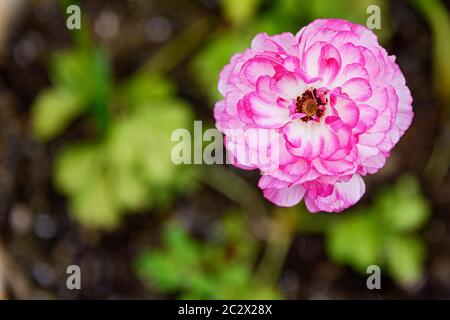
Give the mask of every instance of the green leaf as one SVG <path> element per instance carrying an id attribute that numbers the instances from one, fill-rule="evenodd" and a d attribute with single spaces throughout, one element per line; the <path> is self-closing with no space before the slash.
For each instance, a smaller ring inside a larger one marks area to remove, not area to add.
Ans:
<path id="1" fill-rule="evenodd" d="M 270 285 L 256 280 L 252 275 L 252 271 L 247 264 L 243 264 L 235 263 L 222 271 L 218 276 L 216 280 L 218 283 L 217 287 L 223 288 L 223 290 L 215 294 L 217 299 L 238 299 L 249 300 L 272 299 L 281 299 L 281 295 Z"/>
<path id="2" fill-rule="evenodd" d="M 430 209 L 428 203 L 421 193 L 419 187 L 418 181 L 411 176 L 404 176 L 391 188 L 387 190 L 382 190 L 376 201 L 374 208 L 375 212 L 381 216 L 381 218 L 390 229 L 401 232 L 408 231 L 413 231 L 421 228 L 428 219 L 430 215 Z"/>
<path id="3" fill-rule="evenodd" d="M 79 96 L 87 111 L 90 111 L 100 128 L 104 130 L 108 124 L 109 120 L 109 100 L 112 88 L 112 78 L 108 60 L 103 50 L 89 46 L 59 52 L 53 56 L 52 63 L 52 77 L 55 87 L 68 91 L 75 95 Z"/>
<path id="4" fill-rule="evenodd" d="M 366 9 L 371 5 L 376 5 L 380 8 L 381 14 L 381 29 L 377 29 L 373 30 L 383 42 L 389 37 L 391 30 L 389 11 L 389 4 L 387 0 L 341 0 L 337 1 L 321 0 L 278 0 L 276 4 L 275 8 L 284 19 L 288 21 L 290 25 L 295 26 L 295 30 L 289 29 L 292 32 L 296 33 L 299 29 L 298 25 L 305 25 L 316 19 L 325 18 L 338 18 L 348 20 L 365 26 L 368 18 L 370 15 Z M 281 22 L 286 24 L 286 21 Z"/>
<path id="5" fill-rule="evenodd" d="M 331 258 L 335 261 L 349 265 L 363 274 L 368 265 L 375 264 L 385 267 L 396 282 L 404 286 L 411 286 L 417 283 L 422 276 L 425 248 L 422 242 L 414 232 L 424 225 L 430 214 L 429 205 L 421 193 L 418 182 L 413 176 L 403 176 L 394 185 L 384 188 L 375 199 L 374 204 L 361 213 L 348 216 L 349 212 L 334 226 L 329 229 L 327 236 L 327 250 Z"/>
<path id="6" fill-rule="evenodd" d="M 372 216 L 367 214 L 367 212 L 356 212 L 345 220 L 336 223 L 329 231 L 326 243 L 327 250 L 332 259 L 340 263 L 348 264 L 360 272 L 365 272 L 368 265 L 375 264 L 381 264 L 381 251 L 383 243 L 383 239 L 381 235 L 381 227 Z"/>
<path id="7" fill-rule="evenodd" d="M 120 212 L 111 196 L 110 184 L 106 177 L 103 176 L 96 179 L 91 179 L 90 183 L 87 183 L 84 189 L 79 192 L 72 198 L 71 205 L 75 218 L 81 223 L 89 227 L 108 229 L 116 228 L 120 220 Z"/>
<path id="8" fill-rule="evenodd" d="M 39 94 L 32 108 L 32 130 L 36 137 L 43 140 L 48 140 L 53 138 L 62 132 L 73 119 L 81 113 L 84 107 L 80 98 L 78 95 L 66 90 L 50 89 Z"/>
<path id="9" fill-rule="evenodd" d="M 255 15 L 261 0 L 248 0 L 244 1 L 240 0 L 221 0 L 223 11 L 225 18 L 233 24 L 237 26 L 250 22 Z"/>
<path id="10" fill-rule="evenodd" d="M 69 146 L 61 153 L 56 162 L 55 175 L 56 186 L 68 196 L 75 218 L 82 223 L 92 227 L 111 228 L 117 225 L 122 215 L 129 212 L 146 208 L 160 208 L 169 203 L 178 192 L 188 192 L 195 184 L 193 177 L 194 168 L 190 166 L 176 166 L 171 160 L 171 152 L 175 143 L 171 141 L 171 135 L 174 129 L 191 127 L 192 115 L 188 105 L 172 96 L 173 88 L 171 83 L 158 76 L 141 76 L 127 83 L 126 89 L 120 91 L 126 106 L 136 105 L 128 108 L 110 123 L 108 134 L 97 143 Z M 94 196 L 86 194 L 87 190 L 100 199 L 96 204 Z"/>
<path id="11" fill-rule="evenodd" d="M 102 50 L 91 47 L 86 48 L 77 48 L 56 53 L 53 57 L 52 62 L 52 78 L 55 86 L 59 87 L 77 94 L 83 97 L 89 102 L 105 103 L 109 95 L 111 87 L 111 73 L 109 69 L 108 61 L 105 54 Z"/>
<path id="12" fill-rule="evenodd" d="M 181 227 L 180 225 L 172 223 L 168 225 L 164 231 L 164 246 L 162 250 L 158 250 L 148 251 L 137 260 L 137 271 L 140 276 L 148 281 L 161 290 L 166 291 L 173 291 L 188 286 L 191 281 L 197 277 L 196 274 L 199 270 L 199 247 L 197 243 L 193 241 Z"/>
<path id="13" fill-rule="evenodd" d="M 386 248 L 387 264 L 389 271 L 396 281 L 405 286 L 412 286 L 421 280 L 423 272 L 423 266 L 425 255 L 425 249 L 422 241 L 413 236 L 398 235 L 389 238 Z"/>
<path id="14" fill-rule="evenodd" d="M 223 67 L 229 63 L 232 56 L 234 54 L 242 51 L 250 45 L 252 35 L 240 32 L 225 32 L 223 33 L 219 33 L 213 36 L 210 42 L 201 52 L 197 54 L 191 65 L 191 71 L 194 77 L 198 80 L 200 84 L 207 92 L 212 102 L 222 98 L 217 88 L 219 78 L 219 74 Z"/>
<path id="15" fill-rule="evenodd" d="M 100 159 L 94 147 L 84 144 L 83 144 L 66 147 L 58 156 L 55 164 L 54 173 L 56 186 L 61 190 L 67 193 L 76 193 L 85 188 L 86 185 L 90 183 L 90 181 L 97 179 L 100 171 Z"/>
<path id="16" fill-rule="evenodd" d="M 164 185 L 169 184 L 176 179 L 176 173 L 184 166 L 178 166 L 173 163 L 171 159 L 171 152 L 175 144 L 171 139 L 173 131 L 180 128 L 188 128 L 192 126 L 190 121 L 192 117 L 187 106 L 179 101 L 169 100 L 149 106 L 142 106 L 147 109 L 137 117 L 135 126 L 141 128 L 147 132 L 135 137 L 140 140 L 143 148 L 140 148 L 142 174 L 151 182 L 158 185 Z M 157 108 L 157 112 L 153 111 Z"/>
<path id="17" fill-rule="evenodd" d="M 442 37 L 443 34 L 450 34 L 450 15 L 446 6 L 442 1 L 438 0 L 410 0 L 422 13 L 427 20 L 433 34 L 433 70 L 434 86 L 439 96 L 444 99 L 445 102 L 450 103 L 450 63 L 448 59 L 450 55 L 450 43 L 447 39 Z"/>
<path id="18" fill-rule="evenodd" d="M 111 182 L 112 196 L 118 204 L 119 207 L 123 210 L 139 210 L 152 204 L 152 196 L 149 191 L 149 189 L 144 179 L 139 176 L 139 172 L 133 172 L 128 170 L 118 169 L 111 172 Z"/>
<path id="19" fill-rule="evenodd" d="M 139 73 L 131 78 L 124 86 L 121 91 L 126 100 L 127 104 L 133 108 L 148 104 L 153 101 L 161 99 L 167 99 L 175 94 L 175 88 L 171 82 L 161 76 L 149 73 Z"/>
<path id="20" fill-rule="evenodd" d="M 159 249 L 148 251 L 137 260 L 137 272 L 145 281 L 162 291 L 169 293 L 179 293 L 182 299 L 264 299 L 281 298 L 280 294 L 269 284 L 262 282 L 254 277 L 252 270 L 257 247 L 253 245 L 253 253 L 238 249 L 243 245 L 247 245 L 243 239 L 235 236 L 239 234 L 245 234 L 245 226 L 241 223 L 241 219 L 232 214 L 219 224 L 218 237 L 214 244 L 201 242 L 192 237 L 178 224 L 170 223 L 165 229 L 163 246 Z M 256 239 L 252 239 L 247 235 L 248 241 L 254 243 Z"/>
<path id="21" fill-rule="evenodd" d="M 70 196 L 70 204 L 71 212 L 77 221 L 89 227 L 111 229 L 117 226 L 120 216 L 120 211 L 116 200 L 112 196 L 111 184 L 108 176 L 104 169 L 101 149 L 94 145 L 74 145 L 66 148 L 58 157 L 56 161 L 55 171 L 55 183 L 58 188 Z"/>
<path id="22" fill-rule="evenodd" d="M 149 101 L 132 111 L 125 117 L 116 122 L 111 131 L 107 144 L 108 161 L 112 167 L 128 172 L 132 179 L 142 181 L 146 184 L 148 192 L 151 196 L 152 204 L 157 205 L 165 205 L 176 191 L 188 191 L 194 184 L 192 177 L 193 167 L 182 165 L 178 166 L 173 163 L 171 157 L 171 152 L 176 143 L 171 141 L 171 133 L 176 129 L 190 127 L 192 116 L 187 105 L 178 100 L 166 97 L 155 101 Z"/>

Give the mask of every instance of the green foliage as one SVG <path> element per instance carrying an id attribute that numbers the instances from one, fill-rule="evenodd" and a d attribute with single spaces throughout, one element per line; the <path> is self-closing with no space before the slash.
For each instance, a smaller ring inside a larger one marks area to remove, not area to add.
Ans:
<path id="1" fill-rule="evenodd" d="M 240 52 L 247 46 L 251 38 L 247 36 L 243 36 L 239 37 L 237 34 L 231 33 L 217 33 L 207 46 L 196 56 L 191 65 L 192 72 L 201 86 L 205 89 L 212 101 L 213 100 L 218 100 L 221 96 L 217 89 L 217 85 L 219 78 L 219 73 L 224 66 L 229 63 L 229 60 L 233 53 Z"/>
<path id="2" fill-rule="evenodd" d="M 271 286 L 258 280 L 254 275 L 252 271 L 258 247 L 256 240 L 250 236 L 241 217 L 235 214 L 230 214 L 219 224 L 215 241 L 211 243 L 203 243 L 189 235 L 179 223 L 170 223 L 164 231 L 164 244 L 162 248 L 146 252 L 137 260 L 137 271 L 142 278 L 154 287 L 163 292 L 178 294 L 181 299 L 276 299 L 282 297 Z"/>
<path id="3" fill-rule="evenodd" d="M 450 41 L 448 41 L 448 37 L 442 36 L 450 33 L 450 16 L 444 3 L 440 0 L 410 0 L 419 10 L 427 20 L 433 34 L 433 56 L 434 86 L 438 94 L 446 103 L 450 105 L 450 63 L 448 59 L 450 55 Z"/>
<path id="4" fill-rule="evenodd" d="M 333 260 L 342 263 L 346 263 L 352 266 L 360 272 L 364 272 L 369 265 L 378 263 L 382 248 L 382 244 L 383 238 L 381 234 L 381 229 L 378 228 L 377 222 L 373 217 L 363 213 L 354 212 L 351 217 L 345 221 L 336 223 L 336 226 L 332 227 L 327 242 L 327 247 L 329 254 Z"/>
<path id="5" fill-rule="evenodd" d="M 413 235 L 395 235 L 387 241 L 386 262 L 388 270 L 395 280 L 401 284 L 408 286 L 416 283 L 421 279 L 423 271 L 423 266 L 425 255 L 425 247 L 422 240 Z"/>
<path id="6" fill-rule="evenodd" d="M 395 185 L 381 191 L 371 207 L 346 213 L 347 217 L 338 221 L 327 230 L 327 250 L 331 258 L 336 262 L 350 265 L 358 271 L 364 273 L 369 265 L 374 264 L 385 266 L 393 278 L 401 285 L 408 286 L 415 284 L 421 279 L 425 252 L 423 243 L 415 234 L 425 223 L 429 218 L 430 210 L 425 198 L 421 195 L 417 181 L 411 177 L 405 175 Z"/>
<path id="7" fill-rule="evenodd" d="M 99 227 L 109 229 L 117 226 L 123 214 L 141 209 L 166 206 L 177 192 L 188 191 L 193 185 L 193 167 L 177 166 L 170 159 L 172 146 L 171 135 L 176 128 L 188 128 L 192 122 L 192 115 L 187 104 L 175 97 L 174 85 L 160 76 L 148 74 L 137 74 L 120 86 L 113 87 L 109 63 L 102 50 L 85 45 L 53 55 L 51 76 L 54 86 L 46 90 L 38 96 L 32 110 L 33 131 L 37 137 L 43 140 L 50 140 L 64 131 L 73 120 L 84 114 L 94 120 L 100 134 L 93 142 L 79 142 L 72 145 L 65 146 L 56 159 L 54 173 L 56 187 L 68 196 L 71 210 L 77 220 L 89 227 Z"/>
<path id="8" fill-rule="evenodd" d="M 52 79 L 55 85 L 77 94 L 81 96 L 87 105 L 106 105 L 110 93 L 112 82 L 108 61 L 104 51 L 95 47 L 89 45 L 70 50 L 62 51 L 55 54 L 52 60 Z"/>
<path id="9" fill-rule="evenodd" d="M 421 228 L 429 218 L 430 209 L 428 204 L 421 194 L 418 182 L 410 176 L 405 176 L 396 184 L 386 189 L 382 189 L 379 194 L 373 208 L 379 215 L 384 224 L 391 230 L 398 232 L 412 232 Z"/>
<path id="10" fill-rule="evenodd" d="M 48 89 L 50 90 L 43 91 L 36 99 L 33 111 L 32 122 L 33 130 L 36 136 L 42 140 L 47 140 L 56 136 L 64 130 L 74 118 L 82 112 L 83 104 L 80 97 L 69 90 L 59 89 Z"/>
<path id="11" fill-rule="evenodd" d="M 102 142 L 67 147 L 61 154 L 56 165 L 56 185 L 69 196 L 73 212 L 79 221 L 89 226 L 109 228 L 116 226 L 124 212 L 164 205 L 168 203 L 176 192 L 187 191 L 192 187 L 193 167 L 177 166 L 170 159 L 173 143 L 170 139 L 173 129 L 190 127 L 191 115 L 187 106 L 182 102 L 172 97 L 169 91 L 164 92 L 170 85 L 163 79 L 152 76 L 140 76 L 139 80 L 134 78 L 125 88 L 123 101 L 129 107 L 126 113 L 111 123 L 109 133 Z"/>
<path id="12" fill-rule="evenodd" d="M 312 20 L 320 18 L 340 18 L 352 21 L 352 22 L 365 25 L 368 16 L 367 9 L 370 5 L 378 5 L 381 9 L 387 7 L 386 1 L 382 0 L 343 0 L 339 1 L 319 0 L 280 0 L 278 5 L 284 14 L 302 21 L 308 20 Z M 382 18 L 387 21 L 386 16 L 384 16 L 384 12 L 382 12 Z"/>
<path id="13" fill-rule="evenodd" d="M 249 0 L 245 1 L 239 0 L 221 0 L 224 15 L 226 19 L 235 25 L 241 25 L 249 22 L 254 16 L 261 1 L 262 0 Z"/>
<path id="14" fill-rule="evenodd" d="M 225 19 L 232 22 L 232 27 L 213 34 L 210 41 L 194 59 L 191 64 L 192 74 L 207 93 L 211 102 L 222 98 L 217 89 L 217 84 L 220 70 L 229 62 L 232 55 L 242 51 L 250 46 L 252 38 L 259 32 L 265 32 L 269 34 L 275 34 L 288 31 L 295 34 L 305 25 L 318 18 L 341 18 L 365 25 L 370 14 L 366 12 L 368 5 L 377 5 L 381 8 L 382 26 L 381 30 L 374 30 L 382 41 L 388 38 L 390 31 L 386 0 L 342 0 L 338 1 L 320 0 L 290 0 L 268 1 L 265 10 L 260 10 L 259 0 L 244 1 L 240 0 L 222 0 L 223 15 Z"/>
<path id="15" fill-rule="evenodd" d="M 106 129 L 108 113 L 108 101 L 110 94 L 112 81 L 106 56 L 102 50 L 88 46 L 60 52 L 53 55 L 51 66 L 51 76 L 54 86 L 44 91 L 38 96 L 32 109 L 32 126 L 35 136 L 45 141 L 54 138 L 64 130 L 79 115 L 86 111 L 94 117 L 101 129 Z"/>

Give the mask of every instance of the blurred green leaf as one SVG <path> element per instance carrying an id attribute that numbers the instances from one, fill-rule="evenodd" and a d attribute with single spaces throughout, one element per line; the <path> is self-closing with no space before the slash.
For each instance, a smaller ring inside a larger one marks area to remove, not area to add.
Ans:
<path id="1" fill-rule="evenodd" d="M 112 82 L 107 58 L 103 51 L 92 47 L 81 47 L 59 52 L 52 56 L 51 65 L 51 77 L 53 81 L 53 88 L 48 89 L 39 95 L 32 106 L 33 127 L 35 135 L 44 140 L 53 138 L 64 130 L 71 121 L 83 112 L 88 112 L 95 120 L 100 129 L 104 131 L 108 125 L 109 119 L 108 106 Z"/>
<path id="2" fill-rule="evenodd" d="M 118 204 L 122 210 L 137 210 L 153 205 L 153 198 L 149 191 L 148 185 L 144 179 L 141 179 L 138 171 L 134 172 L 121 169 L 117 169 L 112 175 L 111 187 L 112 191 L 112 196 Z"/>
<path id="3" fill-rule="evenodd" d="M 255 255 L 257 251 L 256 241 L 246 234 L 245 227 L 241 217 L 230 213 L 223 222 L 219 224 L 218 237 L 214 243 L 204 243 L 192 237 L 178 224 L 171 223 L 165 228 L 162 248 L 145 252 L 137 261 L 137 273 L 152 286 L 164 292 L 171 293 L 179 293 L 182 299 L 274 299 L 282 297 L 270 285 L 257 280 L 252 272 Z"/>
<path id="4" fill-rule="evenodd" d="M 94 119 L 101 130 L 105 132 L 110 120 L 109 110 L 109 106 L 112 87 L 112 78 L 108 60 L 104 51 L 90 46 L 60 52 L 54 55 L 52 71 L 52 76 L 55 86 L 63 88 L 75 94 L 79 95 L 83 102 L 86 110 Z"/>
<path id="5" fill-rule="evenodd" d="M 83 106 L 81 99 L 78 95 L 70 91 L 59 89 L 50 89 L 40 93 L 35 102 L 32 112 L 32 130 L 36 137 L 43 140 L 48 140 L 61 133 L 74 118 L 82 112 Z"/>
<path id="6" fill-rule="evenodd" d="M 304 26 L 318 18 L 339 18 L 346 19 L 365 26 L 370 15 L 367 11 L 368 5 L 376 5 L 380 7 L 381 15 L 381 30 L 373 30 L 378 36 L 381 42 L 386 40 L 390 36 L 389 7 L 386 0 L 342 0 L 338 1 L 320 0 L 285 0 L 266 2 L 263 10 L 259 11 L 259 0 L 242 1 L 236 0 L 222 0 L 224 13 L 227 19 L 233 23 L 231 28 L 218 31 L 200 52 L 196 55 L 191 64 L 191 73 L 207 93 L 212 102 L 223 98 L 217 90 L 217 86 L 219 74 L 223 67 L 229 63 L 232 55 L 241 52 L 250 47 L 252 38 L 258 33 L 263 32 L 270 34 L 278 34 L 284 32 L 291 32 L 295 34 Z"/>
<path id="7" fill-rule="evenodd" d="M 320 0 L 281 0 L 278 4 L 286 15 L 290 13 L 295 15 L 304 19 L 312 20 L 320 18 L 337 18 L 346 19 L 356 23 L 365 25 L 368 16 L 367 9 L 370 5 L 377 5 L 381 8 L 385 8 L 387 5 L 386 1 L 380 0 L 342 0 L 338 1 Z M 388 20 L 384 17 L 382 18 Z"/>
<path id="8" fill-rule="evenodd" d="M 73 145 L 68 147 L 57 157 L 54 170 L 55 174 L 55 182 L 60 189 L 61 190 L 68 193 L 77 192 L 82 189 L 89 182 L 91 178 L 95 178 L 100 171 L 100 164 L 98 155 L 95 149 L 89 145 L 83 145 Z"/>
<path id="9" fill-rule="evenodd" d="M 165 99 L 175 94 L 175 89 L 173 84 L 166 79 L 158 75 L 147 73 L 139 73 L 128 80 L 121 89 L 121 94 L 125 97 L 127 105 L 134 107 L 148 104 L 149 101 L 153 101 L 159 99 Z"/>
<path id="10" fill-rule="evenodd" d="M 71 211 L 79 222 L 91 227 L 100 226 L 106 229 L 114 228 L 119 221 L 118 212 L 114 201 L 111 197 L 110 185 L 105 171 L 104 171 L 101 152 L 95 146 L 87 145 L 74 145 L 66 148 L 57 159 L 55 167 L 55 181 L 58 188 L 66 193 L 71 194 L 70 205 Z"/>
<path id="11" fill-rule="evenodd" d="M 396 185 L 386 190 L 382 189 L 374 206 L 375 212 L 381 215 L 382 220 L 390 229 L 401 232 L 402 231 L 413 231 L 423 226 L 425 221 L 429 219 L 430 213 L 429 206 L 425 199 L 420 192 L 419 186 L 417 180 L 410 176 L 402 176 L 396 184 Z"/>
<path id="12" fill-rule="evenodd" d="M 259 5 L 262 0 L 248 0 L 244 1 L 240 0 L 221 0 L 221 2 L 225 18 L 233 24 L 237 26 L 247 23 L 254 17 Z"/>
<path id="13" fill-rule="evenodd" d="M 217 88 L 219 78 L 219 74 L 223 67 L 228 64 L 233 54 L 243 51 L 250 43 L 251 37 L 252 36 L 236 32 L 229 32 L 227 33 L 218 33 L 212 38 L 207 46 L 200 52 L 196 56 L 191 65 L 191 69 L 193 74 L 200 84 L 206 91 L 212 101 L 222 98 Z"/>
<path id="14" fill-rule="evenodd" d="M 174 224 L 170 224 L 164 231 L 164 239 L 166 251 L 154 251 L 143 254 L 137 261 L 138 270 L 138 274 L 147 279 L 151 280 L 152 284 L 161 290 L 166 291 L 170 291 L 177 290 L 180 285 L 191 278 L 193 272 L 199 268 L 200 250 L 199 245 L 188 236 L 186 232 L 182 229 L 180 225 Z"/>
<path id="15" fill-rule="evenodd" d="M 88 46 L 90 47 L 82 47 L 55 53 L 52 59 L 52 78 L 54 85 L 81 96 L 86 104 L 97 104 L 106 107 L 110 93 L 112 82 L 111 77 L 111 73 L 106 55 L 103 50 Z"/>
<path id="16" fill-rule="evenodd" d="M 172 96 L 172 84 L 161 77 L 151 75 L 147 77 L 134 78 L 119 90 L 125 109 L 110 125 L 108 134 L 99 142 L 65 147 L 58 158 L 55 173 L 55 181 L 58 188 L 69 196 L 74 216 L 82 223 L 88 226 L 110 229 L 117 226 L 123 213 L 148 208 L 157 208 L 167 205 L 177 192 L 187 192 L 195 186 L 194 167 L 186 165 L 178 166 L 172 162 L 171 151 L 176 142 L 170 141 L 174 129 L 191 127 L 192 116 L 188 105 Z M 95 196 L 100 199 L 94 204 Z"/>
<path id="17" fill-rule="evenodd" d="M 414 233 L 424 226 L 430 215 L 429 205 L 420 192 L 418 181 L 413 176 L 403 176 L 393 185 L 382 190 L 375 199 L 372 206 L 365 208 L 360 208 L 347 213 L 332 226 L 328 226 L 325 231 L 327 235 L 326 239 L 327 251 L 331 259 L 339 263 L 349 265 L 359 272 L 364 273 L 369 265 L 375 264 L 381 266 L 386 266 L 389 272 L 396 282 L 404 286 L 411 286 L 420 280 L 422 274 L 425 251 L 423 244 Z"/>
<path id="18" fill-rule="evenodd" d="M 438 95 L 448 103 L 450 102 L 450 62 L 448 57 L 450 56 L 450 41 L 448 41 L 448 37 L 442 35 L 450 35 L 450 16 L 447 8 L 443 2 L 439 0 L 410 0 L 422 13 L 427 20 L 431 28 L 433 35 L 433 56 L 434 86 L 437 90 Z"/>
<path id="19" fill-rule="evenodd" d="M 104 229 L 113 229 L 119 224 L 120 218 L 120 214 L 110 190 L 111 186 L 107 176 L 101 175 L 97 177 L 91 177 L 91 182 L 85 185 L 84 189 L 80 190 L 72 199 L 70 206 L 75 218 L 81 223 L 92 228 L 95 227 L 100 227 Z"/>
<path id="20" fill-rule="evenodd" d="M 386 248 L 387 262 L 387 266 L 390 273 L 397 282 L 405 286 L 411 286 L 419 282 L 422 277 L 422 272 L 425 255 L 425 249 L 423 243 L 417 238 L 413 236 L 396 235 L 389 238 Z"/>
<path id="21" fill-rule="evenodd" d="M 354 212 L 350 218 L 345 221 L 337 222 L 330 230 L 327 239 L 326 245 L 331 258 L 337 262 L 342 263 L 348 263 L 360 272 L 365 272 L 368 265 L 376 264 L 380 261 L 382 245 L 383 245 L 380 225 L 370 216 L 368 216 L 363 212 Z"/>

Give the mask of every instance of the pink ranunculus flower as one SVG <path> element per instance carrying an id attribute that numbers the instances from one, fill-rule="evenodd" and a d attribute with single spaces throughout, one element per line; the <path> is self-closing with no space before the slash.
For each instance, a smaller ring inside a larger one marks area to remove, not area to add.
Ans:
<path id="1" fill-rule="evenodd" d="M 241 53 L 235 54 L 221 72 L 218 87 L 224 99 L 216 103 L 214 112 L 217 127 L 225 136 L 225 145 L 235 165 L 245 169 L 259 169 L 262 175 L 258 184 L 267 199 L 280 206 L 294 206 L 303 199 L 309 211 L 339 212 L 356 203 L 365 192 L 365 185 L 361 176 L 377 172 L 384 164 L 391 150 L 410 125 L 413 117 L 412 98 L 404 77 L 395 61 L 378 43 L 376 35 L 365 27 L 337 19 L 319 19 L 306 26 L 295 35 L 288 33 L 272 36 L 262 33 L 254 38 L 250 48 Z M 255 146 L 245 133 L 251 131 L 268 135 Z M 267 161 L 260 161 L 262 155 Z"/>

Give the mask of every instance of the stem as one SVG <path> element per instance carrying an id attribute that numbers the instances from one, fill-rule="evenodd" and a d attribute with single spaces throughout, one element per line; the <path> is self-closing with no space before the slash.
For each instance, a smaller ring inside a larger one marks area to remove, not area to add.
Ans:
<path id="1" fill-rule="evenodd" d="M 450 130 L 449 122 L 450 118 L 450 92 L 448 89 L 450 86 L 450 63 L 447 61 L 450 54 L 450 43 L 441 36 L 450 34 L 450 17 L 443 2 L 439 0 L 410 0 L 421 13 L 428 22 L 433 36 L 433 69 L 434 87 L 438 96 L 440 99 L 444 108 L 441 121 L 440 131 L 436 140 L 425 171 L 426 176 L 434 191 L 438 193 L 448 171 L 448 164 L 450 160 L 448 137 Z"/>
<path id="2" fill-rule="evenodd" d="M 271 221 L 271 229 L 267 240 L 267 244 L 261 260 L 257 270 L 257 275 L 262 281 L 276 286 L 277 282 L 279 278 L 288 253 L 295 235 L 295 222 L 292 221 L 292 217 L 288 214 L 280 213 L 275 215 L 275 219 Z"/>
<path id="3" fill-rule="evenodd" d="M 206 36 L 211 33 L 211 22 L 209 17 L 205 16 L 198 19 L 193 23 L 185 28 L 181 33 L 151 57 L 147 63 L 142 67 L 142 71 L 146 72 L 165 73 L 171 70 L 184 60 L 197 49 L 198 49 Z"/>
<path id="4" fill-rule="evenodd" d="M 306 211 L 305 207 L 298 207 L 291 208 L 275 209 L 274 217 L 270 222 L 270 228 L 266 247 L 259 265 L 257 269 L 257 276 L 263 281 L 276 285 L 279 278 L 288 253 L 295 236 L 297 232 L 315 234 L 326 234 L 329 228 L 338 220 L 346 219 L 342 216 L 336 216 L 332 217 L 329 215 L 312 214 Z"/>
<path id="5" fill-rule="evenodd" d="M 207 185 L 221 193 L 244 209 L 245 212 L 249 214 L 268 216 L 268 213 L 260 197 L 255 188 L 237 174 L 221 165 L 214 166 L 204 166 L 203 171 L 200 175 L 200 179 Z"/>

